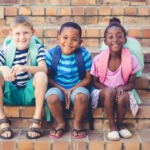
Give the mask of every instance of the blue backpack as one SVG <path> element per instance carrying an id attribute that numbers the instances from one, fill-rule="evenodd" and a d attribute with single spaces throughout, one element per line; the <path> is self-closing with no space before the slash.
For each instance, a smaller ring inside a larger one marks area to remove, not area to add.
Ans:
<path id="1" fill-rule="evenodd" d="M 76 61 L 78 69 L 79 75 L 81 80 L 85 77 L 86 73 L 86 71 L 84 61 L 82 54 L 82 51 L 83 47 L 78 47 L 76 51 L 75 52 Z M 55 77 L 57 72 L 57 68 L 61 54 L 62 54 L 60 46 L 57 46 L 53 48 L 54 52 L 52 59 L 51 69 L 54 77 Z"/>

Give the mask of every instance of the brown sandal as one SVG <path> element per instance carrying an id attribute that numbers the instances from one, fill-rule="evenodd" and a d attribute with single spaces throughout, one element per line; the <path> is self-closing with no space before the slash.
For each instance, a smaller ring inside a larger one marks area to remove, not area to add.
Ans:
<path id="1" fill-rule="evenodd" d="M 40 125 L 40 128 L 33 127 L 29 128 L 27 133 L 26 136 L 28 139 L 36 139 L 42 136 L 41 135 L 42 134 L 40 129 L 42 124 L 41 120 L 33 118 L 31 121 L 32 123 L 36 123 L 36 124 Z M 40 134 L 39 136 L 31 137 L 28 135 L 28 131 L 29 133 L 30 131 L 35 132 Z"/>
<path id="2" fill-rule="evenodd" d="M 10 131 L 11 132 L 11 136 L 7 137 L 0 135 L 0 138 L 5 139 L 11 139 L 13 137 L 13 133 L 10 127 L 9 127 L 4 127 L 6 128 L 2 128 L 0 131 L 0 134 L 4 133 L 6 131 Z M 9 125 L 10 126 L 11 125 L 11 121 L 7 118 L 2 118 L 4 119 L 0 119 L 0 125 L 3 123 L 8 123 Z"/>

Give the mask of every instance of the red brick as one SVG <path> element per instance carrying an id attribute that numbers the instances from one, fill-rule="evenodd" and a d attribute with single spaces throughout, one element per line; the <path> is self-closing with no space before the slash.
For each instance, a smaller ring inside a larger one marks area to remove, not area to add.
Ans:
<path id="1" fill-rule="evenodd" d="M 143 32 L 143 38 L 150 38 L 150 29 L 144 29 L 142 30 Z"/>
<path id="2" fill-rule="evenodd" d="M 101 26 L 108 26 L 109 22 L 109 20 L 113 17 L 101 17 L 100 15 L 98 24 Z"/>
<path id="3" fill-rule="evenodd" d="M 112 15 L 124 15 L 124 8 L 119 7 L 116 7 L 112 8 Z"/>
<path id="4" fill-rule="evenodd" d="M 45 5 L 47 1 L 48 0 L 24 0 L 23 2 L 22 0 L 22 5 L 31 5 L 29 6 L 34 5 Z"/>
<path id="5" fill-rule="evenodd" d="M 61 25 L 67 22 L 69 22 L 73 19 L 69 16 L 65 16 L 67 17 L 60 17 L 59 24 Z"/>
<path id="6" fill-rule="evenodd" d="M 48 4 L 55 5 L 61 5 L 59 6 L 64 5 L 70 5 L 70 1 L 66 0 L 48 0 Z"/>
<path id="7" fill-rule="evenodd" d="M 58 45 L 56 38 L 47 38 L 45 39 L 44 40 L 44 45 L 48 47 L 48 48 L 53 47 L 57 45 Z"/>
<path id="8" fill-rule="evenodd" d="M 35 35 L 36 33 L 37 37 L 43 37 L 43 29 L 39 28 L 36 28 L 35 31 Z"/>
<path id="9" fill-rule="evenodd" d="M 87 7 L 86 10 L 86 15 L 92 16 L 93 15 L 97 15 L 98 13 L 97 8 L 95 7 Z"/>
<path id="10" fill-rule="evenodd" d="M 133 7 L 126 7 L 125 10 L 125 15 L 136 15 L 137 13 L 137 8 Z"/>
<path id="11" fill-rule="evenodd" d="M 89 150 L 98 150 L 102 149 L 103 150 L 104 148 L 104 144 L 103 133 L 102 132 L 98 132 L 98 130 L 95 134 L 94 132 L 95 131 L 88 133 L 89 141 Z"/>
<path id="12" fill-rule="evenodd" d="M 138 14 L 136 15 L 143 16 L 149 16 L 150 12 L 150 11 L 149 7 L 142 7 L 140 8 L 139 6 L 138 10 Z"/>
<path id="13" fill-rule="evenodd" d="M 57 37 L 57 29 L 55 28 L 51 29 L 45 29 L 44 34 L 45 37 Z"/>
<path id="14" fill-rule="evenodd" d="M 93 125 L 94 129 L 102 130 L 102 120 L 100 119 L 94 119 L 93 121 Z"/>
<path id="15" fill-rule="evenodd" d="M 0 27 L 4 27 L 5 25 L 5 20 L 0 20 Z"/>
<path id="16" fill-rule="evenodd" d="M 44 8 L 42 7 L 34 7 L 30 10 L 32 11 L 32 15 L 38 15 L 43 16 L 44 14 Z"/>
<path id="17" fill-rule="evenodd" d="M 64 142 L 59 142 L 55 141 L 53 144 L 53 150 L 68 150 L 68 141 Z"/>
<path id="18" fill-rule="evenodd" d="M 78 23 L 79 25 L 83 25 L 85 22 L 85 17 L 77 16 L 76 16 L 73 18 L 74 22 Z"/>
<path id="19" fill-rule="evenodd" d="M 7 7 L 5 9 L 5 16 L 16 16 L 17 14 L 17 8 Z"/>
<path id="20" fill-rule="evenodd" d="M 132 135 L 132 140 L 130 139 L 123 139 L 124 141 L 124 149 L 131 150 L 139 150 L 140 148 L 140 142 L 136 134 L 134 133 L 132 133 L 133 137 Z"/>
<path id="21" fill-rule="evenodd" d="M 134 37 L 138 38 L 141 37 L 141 33 L 140 29 L 128 29 L 128 36 Z"/>
<path id="22" fill-rule="evenodd" d="M 99 42 L 98 39 L 94 38 L 93 39 L 89 38 L 88 39 L 88 46 L 91 47 L 95 47 L 99 46 Z"/>
<path id="23" fill-rule="evenodd" d="M 133 25 L 141 24 L 141 18 L 139 17 L 124 17 L 124 22 L 126 26 L 127 24 L 130 25 L 132 24 Z"/>
<path id="24" fill-rule="evenodd" d="M 84 8 L 82 7 L 74 7 L 72 8 L 73 10 L 73 15 L 79 15 L 77 16 L 84 15 Z"/>
<path id="25" fill-rule="evenodd" d="M 150 92 L 147 90 L 136 90 L 138 94 L 140 97 L 141 98 L 149 98 L 150 96 Z"/>
<path id="26" fill-rule="evenodd" d="M 33 25 L 41 25 L 39 26 L 45 25 L 45 18 L 43 17 L 31 17 L 31 19 L 33 23 Z"/>
<path id="27" fill-rule="evenodd" d="M 98 17 L 94 16 L 92 17 L 86 17 L 86 21 L 85 24 L 90 25 L 96 25 L 98 22 Z"/>
<path id="28" fill-rule="evenodd" d="M 6 28 L 4 28 L 0 30 L 1 36 L 1 37 L 5 37 L 4 38 L 8 36 L 9 34 L 10 29 Z"/>
<path id="29" fill-rule="evenodd" d="M 105 150 L 113 150 L 115 146 L 115 150 L 121 150 L 122 148 L 122 144 L 121 140 L 119 141 L 109 141 L 111 140 L 107 141 Z"/>
<path id="30" fill-rule="evenodd" d="M 58 14 L 58 9 L 55 7 L 47 7 L 46 10 L 46 15 L 55 16 Z"/>
<path id="31" fill-rule="evenodd" d="M 96 1 L 94 0 L 88 0 L 84 1 L 78 0 L 72 0 L 72 5 L 95 5 L 96 3 Z"/>
<path id="32" fill-rule="evenodd" d="M 32 118 L 35 112 L 35 107 L 33 106 L 29 106 L 31 107 L 22 107 L 21 109 L 21 113 L 20 113 L 22 118 Z"/>
<path id="33" fill-rule="evenodd" d="M 5 140 L 0 140 L 0 150 L 16 150 L 16 146 L 17 148 L 16 142 L 18 137 L 18 133 L 14 132 L 13 133 L 13 138 L 11 140 L 7 140 L 3 139 Z"/>
<path id="34" fill-rule="evenodd" d="M 57 17 L 46 17 L 46 24 L 53 25 L 58 25 L 58 21 Z"/>
<path id="35" fill-rule="evenodd" d="M 1 3 L 1 5 L 17 5 L 15 4 L 19 5 L 20 4 L 20 0 L 2 0 Z"/>
<path id="36" fill-rule="evenodd" d="M 4 17 L 4 8 L 2 7 L 0 7 L 0 19 L 3 19 Z"/>
<path id="37" fill-rule="evenodd" d="M 4 112 L 7 117 L 19 117 L 19 107 L 11 106 L 4 106 Z"/>
<path id="38" fill-rule="evenodd" d="M 6 23 L 6 25 L 10 25 L 12 22 L 13 17 L 6 17 L 5 25 Z"/>
<path id="39" fill-rule="evenodd" d="M 92 114 L 93 118 L 102 118 L 102 114 L 103 116 L 102 112 L 102 108 L 95 108 L 93 109 L 92 110 Z"/>
<path id="40" fill-rule="evenodd" d="M 21 134 L 18 140 L 18 150 L 33 150 L 33 141 L 31 140 L 27 140 L 25 133 L 24 133 L 22 134 Z"/>
<path id="41" fill-rule="evenodd" d="M 142 120 L 144 119 L 140 120 L 138 120 L 137 127 L 138 130 L 149 130 L 150 128 L 150 120 L 148 119 L 144 120 L 146 119 Z"/>
<path id="42" fill-rule="evenodd" d="M 19 15 L 31 15 L 31 11 L 30 7 L 20 7 L 19 10 Z"/>
<path id="43" fill-rule="evenodd" d="M 48 133 L 45 133 L 41 135 L 43 136 L 41 137 L 35 141 L 34 146 L 35 146 L 35 150 L 43 150 L 44 147 L 44 150 L 50 150 L 50 143 L 51 145 L 50 140 L 48 137 Z"/>
<path id="44" fill-rule="evenodd" d="M 118 5 L 116 4 L 120 5 L 121 3 L 121 1 L 119 0 L 112 0 L 114 1 L 109 0 L 105 0 L 104 2 L 105 6 L 106 4 L 109 5 L 107 4 L 112 5 Z"/>
<path id="45" fill-rule="evenodd" d="M 71 15 L 71 7 L 61 7 L 60 10 L 60 16 L 67 16 Z"/>
<path id="46" fill-rule="evenodd" d="M 111 8 L 109 7 L 100 7 L 99 10 L 99 15 L 111 15 Z"/>
<path id="47" fill-rule="evenodd" d="M 100 37 L 100 29 L 95 29 L 97 28 L 89 29 L 91 28 L 87 29 L 87 33 L 86 36 L 89 37 Z"/>
<path id="48" fill-rule="evenodd" d="M 140 106 L 140 108 L 137 114 L 137 118 L 150 118 L 150 112 L 149 114 L 150 109 L 150 105 L 146 105 L 148 106 Z"/>

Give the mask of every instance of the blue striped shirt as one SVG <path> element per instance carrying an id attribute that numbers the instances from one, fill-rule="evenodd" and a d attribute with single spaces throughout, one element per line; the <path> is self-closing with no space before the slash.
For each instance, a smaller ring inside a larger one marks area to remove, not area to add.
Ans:
<path id="1" fill-rule="evenodd" d="M 23 66 L 27 64 L 27 60 L 28 50 L 29 49 L 21 50 L 16 49 L 15 57 L 12 65 L 13 66 L 19 64 L 17 65 L 21 65 Z M 29 77 L 28 72 L 23 72 L 23 71 L 18 75 L 17 76 L 17 77 L 12 83 L 16 85 L 17 86 L 26 86 L 29 80 Z M 45 52 L 43 48 L 40 44 L 36 44 L 37 46 L 38 51 L 38 55 L 36 59 L 37 61 L 38 62 L 42 60 L 45 60 Z M 3 50 L 0 50 L 0 66 L 4 66 L 5 64 L 5 59 L 6 61 L 5 56 L 6 56 L 5 53 L 7 46 L 5 46 L 1 49 Z"/>
<path id="2" fill-rule="evenodd" d="M 69 89 L 71 88 L 81 81 L 79 76 L 78 69 L 76 61 L 75 55 L 74 53 L 70 55 L 63 55 L 62 53 L 57 67 L 57 72 L 55 78 L 54 76 L 54 81 L 61 86 L 67 89 Z M 90 53 L 87 50 L 83 49 L 82 49 L 82 55 L 84 59 L 84 62 L 86 71 L 88 71 L 92 68 L 91 67 L 92 62 Z M 53 50 L 48 50 L 46 53 L 46 60 L 47 66 L 50 70 L 51 69 L 51 65 L 52 59 L 54 52 Z"/>

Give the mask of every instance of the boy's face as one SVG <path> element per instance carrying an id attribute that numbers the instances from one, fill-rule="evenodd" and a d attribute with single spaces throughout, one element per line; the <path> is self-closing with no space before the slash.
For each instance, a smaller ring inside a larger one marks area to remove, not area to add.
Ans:
<path id="1" fill-rule="evenodd" d="M 58 37 L 57 39 L 61 48 L 63 54 L 65 55 L 69 55 L 73 53 L 74 53 L 74 52 L 82 42 L 80 37 L 79 35 L 79 31 L 77 29 L 70 27 L 64 27 L 62 31 Z"/>
<path id="2" fill-rule="evenodd" d="M 14 28 L 10 31 L 10 35 L 11 35 L 16 44 L 17 49 L 22 50 L 27 49 L 29 47 L 29 43 L 31 38 L 34 34 L 35 31 L 30 28 L 30 27 L 22 25 L 18 25 L 18 26 Z"/>
<path id="3" fill-rule="evenodd" d="M 126 37 L 125 39 L 124 34 L 122 30 L 121 29 L 121 28 L 114 26 L 112 27 L 110 27 L 107 32 L 106 35 L 106 39 L 104 40 L 106 45 L 108 45 L 109 49 L 115 52 L 121 51 L 123 47 L 123 46 L 126 42 Z"/>

